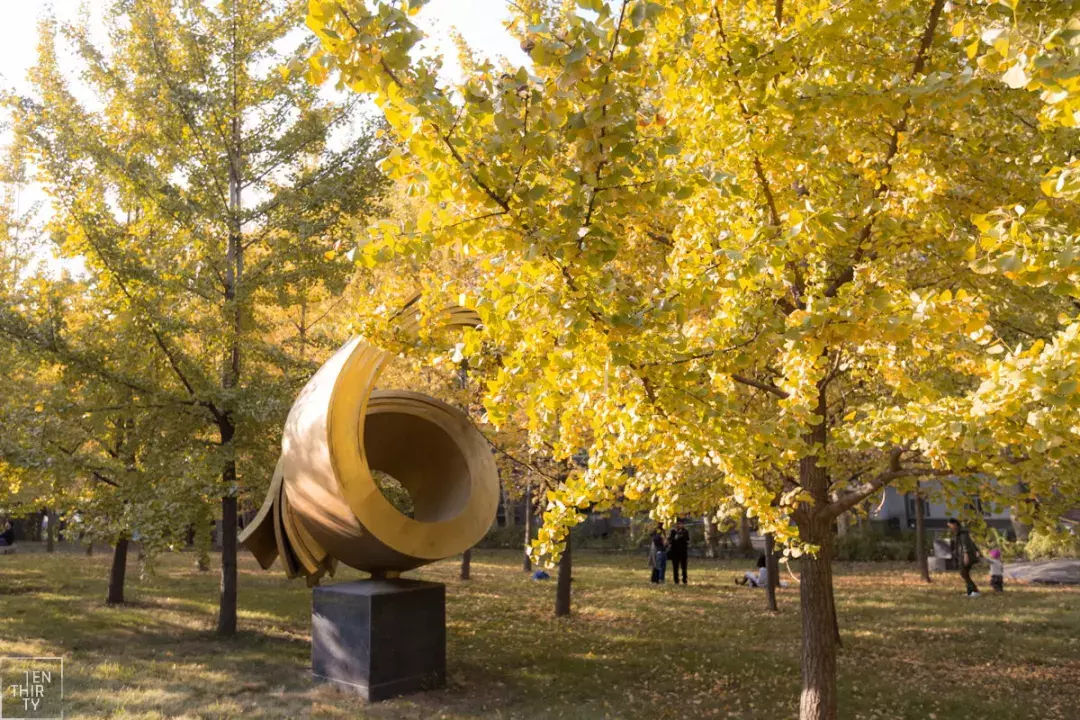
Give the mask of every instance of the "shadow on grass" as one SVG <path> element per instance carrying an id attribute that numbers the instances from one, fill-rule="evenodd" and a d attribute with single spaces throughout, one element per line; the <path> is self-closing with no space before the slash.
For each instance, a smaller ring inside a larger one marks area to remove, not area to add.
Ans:
<path id="1" fill-rule="evenodd" d="M 473 559 L 473 580 L 459 581 L 455 559 L 424 568 L 414 575 L 448 585 L 448 688 L 370 706 L 309 680 L 310 590 L 241 560 L 239 635 L 224 640 L 214 635 L 218 576 L 194 570 L 192 556 L 166 556 L 154 578 L 129 583 L 129 605 L 108 608 L 104 603 L 109 557 L 2 556 L 0 655 L 55 654 L 65 656 L 68 718 L 418 718 L 765 718 L 794 716 L 799 688 L 799 624 L 797 587 L 780 591 L 780 615 L 766 612 L 764 594 L 732 586 L 731 579 L 747 562 L 692 562 L 690 587 L 649 585 L 641 557 L 581 554 L 576 565 L 575 614 L 558 620 L 551 615 L 555 583 L 532 582 L 521 572 L 518 553 L 477 551 Z M 959 586 L 946 581 L 923 586 L 905 565 L 837 567 L 837 602 L 845 646 L 839 659 L 842 716 L 910 720 L 998 717 L 1073 718 L 1069 697 L 1080 696 L 1080 594 L 1065 590 L 1017 586 L 1002 596 L 970 601 L 959 595 Z M 354 580 L 359 574 L 345 570 L 334 582 Z"/>

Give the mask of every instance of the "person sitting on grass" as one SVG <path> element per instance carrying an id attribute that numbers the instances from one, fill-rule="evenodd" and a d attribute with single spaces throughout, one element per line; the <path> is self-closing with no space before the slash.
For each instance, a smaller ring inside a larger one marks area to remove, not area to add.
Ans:
<path id="1" fill-rule="evenodd" d="M 1001 560 L 1001 551 L 995 548 L 989 551 L 990 579 L 990 585 L 995 592 L 1003 592 L 1003 572 L 1004 566 Z"/>
<path id="2" fill-rule="evenodd" d="M 958 520 L 954 518 L 950 518 L 947 523 L 953 533 L 954 550 L 953 555 L 957 560 L 960 570 L 960 575 L 965 582 L 967 597 L 976 598 L 980 596 L 977 587 L 971 578 L 970 572 L 972 567 L 979 559 L 979 552 L 967 529 L 963 528 Z"/>
<path id="3" fill-rule="evenodd" d="M 767 567 L 766 556 L 763 554 L 757 559 L 757 571 L 747 571 L 742 578 L 735 578 L 736 585 L 748 585 L 754 588 L 766 587 L 768 580 L 768 571 Z"/>

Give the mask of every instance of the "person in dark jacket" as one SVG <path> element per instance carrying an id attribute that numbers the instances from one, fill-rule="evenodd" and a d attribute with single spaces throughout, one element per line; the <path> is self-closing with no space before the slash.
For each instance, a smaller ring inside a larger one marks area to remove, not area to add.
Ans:
<path id="1" fill-rule="evenodd" d="M 980 597 L 978 589 L 971 578 L 970 572 L 972 567 L 979 559 L 979 552 L 967 529 L 963 528 L 956 518 L 951 518 L 946 522 L 953 533 L 953 557 L 957 560 L 961 576 L 964 580 L 966 585 L 966 592 L 968 597 Z"/>
<path id="2" fill-rule="evenodd" d="M 650 537 L 649 558 L 649 566 L 651 569 L 651 582 L 657 584 L 663 584 L 665 581 L 665 577 L 667 557 L 663 525 L 658 523 Z"/>
<path id="3" fill-rule="evenodd" d="M 682 583 L 687 585 L 687 571 L 688 551 L 690 538 L 689 533 L 680 518 L 669 535 L 667 555 L 672 564 L 674 583 L 679 584 L 679 569 L 682 568 Z"/>

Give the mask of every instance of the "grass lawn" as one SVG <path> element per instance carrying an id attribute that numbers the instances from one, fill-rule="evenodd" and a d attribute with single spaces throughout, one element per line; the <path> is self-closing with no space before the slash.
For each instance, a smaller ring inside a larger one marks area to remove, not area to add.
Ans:
<path id="1" fill-rule="evenodd" d="M 309 681 L 310 590 L 273 572 L 262 572 L 245 553 L 240 566 L 240 635 L 227 641 L 214 637 L 217 573 L 198 573 L 191 555 L 163 557 L 156 577 L 140 583 L 132 560 L 126 608 L 104 606 L 109 556 L 28 553 L 0 556 L 0 655 L 64 656 L 66 718 L 638 718 L 793 718 L 800 688 L 797 590 L 780 590 L 781 615 L 766 613 L 762 593 L 733 586 L 734 563 L 691 562 L 691 586 L 650 586 L 644 558 L 579 553 L 575 558 L 574 616 L 558 620 L 552 616 L 554 582 L 534 582 L 523 575 L 517 553 L 477 550 L 472 561 L 472 581 L 457 580 L 457 561 L 445 561 L 408 575 L 448 584 L 448 689 L 370 706 Z M 960 579 L 953 573 L 926 588 L 907 565 L 838 565 L 836 581 L 844 648 L 840 658 L 841 717 L 910 719 L 1007 718 L 1080 718 L 1080 590 L 1012 585 L 1003 596 L 962 597 Z M 359 575 L 346 569 L 337 580 L 351 580 Z"/>

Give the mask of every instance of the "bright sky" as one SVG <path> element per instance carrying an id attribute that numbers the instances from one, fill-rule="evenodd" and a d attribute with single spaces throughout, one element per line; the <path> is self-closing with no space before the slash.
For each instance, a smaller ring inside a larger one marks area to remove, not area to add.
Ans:
<path id="1" fill-rule="evenodd" d="M 420 24 L 431 37 L 435 46 L 447 59 L 448 71 L 456 73 L 456 52 L 450 40 L 449 30 L 455 26 L 472 47 L 491 58 L 505 56 L 517 63 L 524 62 L 525 57 L 513 38 L 504 31 L 503 23 L 508 17 L 507 0 L 433 0 L 422 13 Z M 36 23 L 51 4 L 58 19 L 73 20 L 77 18 L 80 7 L 85 5 L 92 17 L 100 14 L 100 9 L 106 6 L 107 0 L 0 0 L 0 5 L 3 9 L 3 20 L 0 24 L 0 86 L 23 89 L 25 72 L 33 60 L 36 50 Z"/>
<path id="2" fill-rule="evenodd" d="M 460 71 L 456 61 L 457 52 L 450 36 L 451 30 L 456 28 L 474 50 L 491 59 L 506 57 L 516 64 L 527 62 L 527 58 L 504 28 L 509 12 L 506 0 L 432 0 L 422 13 L 418 23 L 429 36 L 424 45 L 426 51 L 439 53 L 445 58 L 444 71 L 448 78 L 456 79 Z M 99 17 L 110 0 L 0 0 L 0 7 L 4 12 L 0 28 L 0 91 L 12 89 L 22 93 L 29 90 L 24 76 L 36 57 L 36 31 L 38 20 L 51 8 L 60 22 L 76 20 L 83 8 L 93 17 Z M 43 201 L 44 197 L 36 187 L 30 187 L 25 194 L 27 202 Z M 0 124 L 0 147 L 8 140 L 8 134 Z M 55 260 L 44 259 L 52 267 Z"/>

